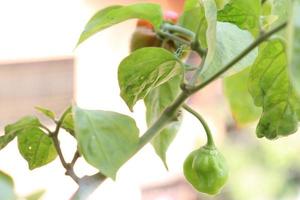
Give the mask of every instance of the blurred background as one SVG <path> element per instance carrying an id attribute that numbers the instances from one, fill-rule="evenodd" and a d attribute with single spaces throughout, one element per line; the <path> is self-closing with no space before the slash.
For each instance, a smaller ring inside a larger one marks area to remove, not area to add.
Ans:
<path id="1" fill-rule="evenodd" d="M 119 95 L 117 76 L 118 63 L 129 53 L 129 41 L 136 24 L 135 19 L 119 24 L 96 35 L 75 50 L 75 44 L 86 22 L 97 10 L 112 4 L 123 4 L 143 1 L 118 0 L 11 0 L 0 2 L 0 135 L 2 135 L 4 126 L 15 121 L 24 115 L 37 114 L 33 107 L 37 105 L 47 107 L 60 114 L 69 103 L 76 102 L 81 108 L 111 110 L 129 115 L 135 118 L 142 133 L 146 129 L 144 104 L 140 102 L 136 105 L 134 113 L 130 113 Z M 189 104 L 205 116 L 215 136 L 218 147 L 227 159 L 230 169 L 229 181 L 221 193 L 215 197 L 211 197 L 197 193 L 184 179 L 182 173 L 182 164 L 187 155 L 194 149 L 206 143 L 205 134 L 200 124 L 189 113 L 184 113 L 184 119 L 178 135 L 168 151 L 168 172 L 149 144 L 120 169 L 116 183 L 108 179 L 89 199 L 94 200 L 198 200 L 206 199 L 227 200 L 300 200 L 300 142 L 298 134 L 272 141 L 257 139 L 255 135 L 255 123 L 244 126 L 237 125 L 231 115 L 224 95 L 222 81 L 217 81 L 191 99 Z M 44 167 L 30 171 L 26 162 L 18 152 L 16 140 L 0 152 L 0 169 L 14 177 L 17 194 L 24 195 L 40 189 L 46 190 L 43 200 L 68 200 L 77 188 L 75 183 L 68 177 L 64 176 L 64 170 L 58 159 Z M 67 159 L 70 160 L 76 148 L 75 141 L 66 134 L 61 134 L 61 140 Z M 184 0 L 151 0 L 142 2 L 152 2 L 161 3 L 164 10 L 172 10 L 180 12 Z M 75 169 L 80 175 L 91 174 L 97 171 L 80 159 Z"/>

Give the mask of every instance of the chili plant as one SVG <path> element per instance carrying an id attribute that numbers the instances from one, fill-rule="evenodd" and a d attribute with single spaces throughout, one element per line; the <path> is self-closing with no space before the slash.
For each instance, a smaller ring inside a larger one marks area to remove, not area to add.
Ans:
<path id="1" fill-rule="evenodd" d="M 222 78 L 227 96 L 235 119 L 242 123 L 259 120 L 256 129 L 257 138 L 274 139 L 287 136 L 297 131 L 300 115 L 300 0 L 231 0 L 227 1 L 203 0 L 186 0 L 181 16 L 164 18 L 160 5 L 148 3 L 141 3 L 129 5 L 114 5 L 101 10 L 94 15 L 84 28 L 77 45 L 82 43 L 98 32 L 129 19 L 139 19 L 138 26 L 131 43 L 132 51 L 120 64 L 117 74 L 122 98 L 133 113 L 136 102 L 141 101 L 145 102 L 148 130 L 139 137 L 139 131 L 133 118 L 113 111 L 87 110 L 79 107 L 75 104 L 69 107 L 59 118 L 50 110 L 38 107 L 37 109 L 54 122 L 57 126 L 52 130 L 41 123 L 37 117 L 27 116 L 12 124 L 6 126 L 4 135 L 0 137 L 0 150 L 15 138 L 18 138 L 18 148 L 31 170 L 48 164 L 58 156 L 67 174 L 80 186 L 72 199 L 84 199 L 107 178 L 116 179 L 119 168 L 150 141 L 166 167 L 166 152 L 175 137 L 182 118 L 180 110 L 185 109 L 196 117 L 203 126 L 207 134 L 207 144 L 190 154 L 184 164 L 184 173 L 187 179 L 198 191 L 210 194 L 218 193 L 227 180 L 228 172 L 225 159 L 217 149 L 212 136 L 204 118 L 185 103 L 192 95 L 198 92 L 217 79 Z M 61 129 L 66 130 L 77 140 L 78 148 L 71 162 L 66 161 L 63 155 L 58 136 Z M 97 174 L 90 176 L 78 177 L 74 169 L 77 160 L 81 155 L 88 163 L 99 170 Z M 191 66 L 185 62 L 191 52 L 195 52 L 201 59 L 200 66 Z M 254 107 L 261 107 L 259 111 Z"/>

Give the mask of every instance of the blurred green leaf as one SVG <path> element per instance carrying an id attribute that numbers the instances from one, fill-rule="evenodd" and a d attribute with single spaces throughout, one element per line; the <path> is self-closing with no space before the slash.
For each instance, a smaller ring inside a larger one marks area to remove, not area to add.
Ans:
<path id="1" fill-rule="evenodd" d="M 238 26 L 239 28 L 247 30 L 251 32 L 254 36 L 258 35 L 259 31 L 261 8 L 261 0 L 231 0 L 225 7 L 224 9 L 218 12 L 218 20 L 224 22 L 229 22 L 234 24 Z"/>
<path id="2" fill-rule="evenodd" d="M 300 100 L 296 95 L 288 76 L 286 48 L 282 40 L 278 39 L 274 39 L 261 45 L 258 57 L 251 69 L 249 83 L 249 89 L 256 105 L 263 108 L 263 112 L 256 131 L 258 137 L 265 137 L 269 139 L 273 139 L 282 136 L 286 136 L 296 132 L 298 128 L 298 122 L 300 118 Z"/>
<path id="3" fill-rule="evenodd" d="M 215 0 L 204 0 L 206 1 L 202 1 L 202 2 L 204 9 L 207 26 L 205 34 L 206 42 L 207 52 L 205 60 L 205 64 L 203 70 L 210 65 L 214 58 L 215 53 L 216 49 L 216 45 L 217 41 L 216 37 L 217 21 L 217 8 L 215 2 Z M 202 43 L 201 46 L 203 46 Z"/>
<path id="4" fill-rule="evenodd" d="M 27 116 L 22 118 L 16 122 L 12 124 L 7 125 L 4 129 L 5 131 L 5 135 L 1 136 L 0 139 L 0 150 L 2 149 L 10 142 L 24 129 L 34 127 L 39 127 L 41 124 L 37 118 L 33 116 Z"/>
<path id="5" fill-rule="evenodd" d="M 191 0 L 185 2 L 185 9 L 182 15 L 179 20 L 179 24 L 184 27 L 196 33 L 202 48 L 208 48 L 208 52 L 206 58 L 206 62 L 210 63 L 214 55 L 216 40 L 216 34 L 217 12 L 217 8 L 214 0 L 196 1 Z"/>
<path id="6" fill-rule="evenodd" d="M 254 39 L 251 34 L 247 31 L 239 29 L 236 25 L 230 24 L 231 23 L 218 22 L 217 27 L 217 39 L 216 50 L 212 62 L 204 67 L 201 76 L 202 82 L 208 79 L 214 75 L 222 69 L 227 64 L 233 59 L 237 56 L 252 43 Z M 231 68 L 225 75 L 232 75 L 240 71 L 253 64 L 257 56 L 257 49 L 255 49 L 251 52 L 240 61 Z"/>
<path id="7" fill-rule="evenodd" d="M 260 108 L 255 106 L 252 98 L 249 92 L 248 87 L 248 81 L 250 69 L 249 67 L 241 72 L 232 76 L 228 77 L 224 79 L 224 85 L 225 95 L 227 96 L 232 113 L 233 117 L 238 123 L 243 125 L 254 121 L 258 119 L 261 113 L 262 112 Z"/>
<path id="8" fill-rule="evenodd" d="M 148 94 L 144 100 L 146 107 L 146 115 L 147 123 L 149 127 L 159 118 L 162 112 L 165 108 L 171 104 L 178 95 L 180 91 L 180 87 L 179 87 L 181 80 L 180 76 L 177 76 L 172 79 L 158 87 L 154 89 Z M 179 118 L 178 121 L 172 123 L 165 128 L 158 134 L 153 138 L 151 142 L 157 154 L 162 160 L 167 169 L 166 157 L 166 153 L 169 146 L 172 142 L 176 135 L 178 130 L 181 123 L 181 121 Z"/>
<path id="9" fill-rule="evenodd" d="M 158 4 L 144 3 L 137 3 L 139 4 L 134 4 L 126 6 L 122 6 L 118 5 L 108 7 L 97 12 L 89 21 L 86 25 L 84 30 L 81 35 L 77 45 L 78 45 L 96 33 L 104 29 L 116 24 L 124 21 L 130 19 L 138 18 L 147 20 L 151 22 L 155 28 L 159 28 L 163 21 L 163 17 L 161 8 Z"/>
<path id="10" fill-rule="evenodd" d="M 198 33 L 198 38 L 203 48 L 207 47 L 206 42 L 206 36 L 207 24 L 203 5 L 202 4 L 201 5 L 199 0 L 194 1 L 190 0 L 185 2 L 185 6 L 183 14 L 180 16 L 179 21 L 179 25 L 192 31 L 195 33 L 199 32 Z"/>
<path id="11" fill-rule="evenodd" d="M 177 58 L 170 52 L 162 48 L 151 47 L 147 48 L 143 48 L 135 51 L 127 57 L 120 63 L 118 72 L 118 76 L 119 84 L 121 92 L 121 96 L 124 100 L 132 112 L 133 107 L 137 101 L 144 98 L 151 90 L 167 81 L 171 78 L 180 73 L 182 68 L 176 62 Z"/>
<path id="12" fill-rule="evenodd" d="M 16 198 L 16 196 L 14 190 L 14 183 L 12 178 L 7 174 L 2 171 L 0 171 L 0 199 L 3 200 L 15 200 Z"/>
<path id="13" fill-rule="evenodd" d="M 21 133 L 18 136 L 18 147 L 21 154 L 26 161 L 27 159 L 28 165 L 30 170 L 43 166 L 49 163 L 55 159 L 57 155 L 57 153 L 53 143 L 52 139 L 40 129 L 38 128 L 26 128 L 28 129 L 23 129 Z"/>
<path id="14" fill-rule="evenodd" d="M 101 173 L 115 180 L 118 169 L 134 154 L 137 149 L 139 138 L 139 131 L 133 119 L 128 116 L 113 112 L 107 111 L 103 111 L 85 110 L 78 107 L 74 107 L 75 119 L 75 131 L 81 153 L 87 162 L 98 169 Z"/>
<path id="15" fill-rule="evenodd" d="M 273 3 L 272 10 L 272 15 L 276 16 L 277 18 L 277 20 L 272 24 L 271 28 L 274 28 L 287 21 L 288 21 L 290 15 L 291 9 L 290 11 L 292 4 L 292 0 L 273 0 L 272 3 Z M 273 35 L 279 37 L 286 38 L 287 34 L 287 29 L 284 29 Z"/>
<path id="16" fill-rule="evenodd" d="M 74 129 L 74 120 L 73 113 L 71 112 L 67 114 L 66 115 L 62 123 L 61 127 L 71 134 L 73 136 L 75 136 Z"/>
<path id="17" fill-rule="evenodd" d="M 292 7 L 291 12 L 292 12 L 290 22 L 288 28 L 289 38 L 288 36 L 289 58 L 289 68 L 290 76 L 291 80 L 294 85 L 296 90 L 300 95 L 300 0 L 294 0 L 294 3 Z"/>
<path id="18" fill-rule="evenodd" d="M 55 113 L 52 111 L 46 108 L 41 107 L 37 106 L 34 108 L 43 114 L 47 117 L 53 120 L 55 120 Z"/>
<path id="19" fill-rule="evenodd" d="M 35 192 L 34 192 L 31 194 L 26 196 L 25 199 L 28 200 L 40 200 L 46 191 L 44 190 L 40 190 Z"/>

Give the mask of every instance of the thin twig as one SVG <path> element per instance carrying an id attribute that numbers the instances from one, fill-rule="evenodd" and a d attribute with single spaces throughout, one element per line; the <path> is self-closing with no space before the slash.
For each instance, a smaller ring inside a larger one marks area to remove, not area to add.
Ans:
<path id="1" fill-rule="evenodd" d="M 176 41 L 182 44 L 184 44 L 190 46 L 191 44 L 191 42 L 182 38 L 179 37 L 173 34 L 166 32 L 162 31 L 158 31 L 157 34 L 162 37 L 165 38 L 167 38 L 171 40 Z"/>
<path id="2" fill-rule="evenodd" d="M 72 160 L 70 164 L 72 168 L 73 168 L 75 164 L 78 159 L 78 157 L 79 159 L 81 155 L 80 154 L 78 150 L 77 150 L 74 155 Z"/>
<path id="3" fill-rule="evenodd" d="M 70 112 L 71 107 L 69 107 L 63 114 L 59 120 L 59 121 L 56 122 L 56 126 L 55 131 L 50 134 L 50 135 L 52 139 L 56 150 L 59 158 L 63 166 L 66 170 L 66 172 L 65 174 L 69 176 L 77 183 L 79 183 L 80 179 L 75 173 L 73 167 L 75 163 L 73 164 L 71 164 L 67 163 L 64 157 L 60 147 L 60 143 L 58 137 L 59 131 L 66 115 Z M 75 161 L 76 163 L 76 160 Z"/>
<path id="4" fill-rule="evenodd" d="M 214 141 L 210 130 L 207 123 L 206 122 L 203 117 L 189 106 L 187 104 L 183 104 L 183 106 L 182 107 L 187 111 L 193 115 L 199 120 L 203 127 L 206 133 L 207 137 L 207 145 L 210 146 L 214 146 Z"/>

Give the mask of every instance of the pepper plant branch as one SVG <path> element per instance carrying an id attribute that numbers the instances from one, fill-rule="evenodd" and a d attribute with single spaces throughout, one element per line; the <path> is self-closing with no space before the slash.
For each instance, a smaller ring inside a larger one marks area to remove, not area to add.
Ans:
<path id="1" fill-rule="evenodd" d="M 167 125 L 173 121 L 176 121 L 177 119 L 177 112 L 180 107 L 182 104 L 189 96 L 190 95 L 185 92 L 182 92 L 173 103 L 173 104 L 163 111 L 163 112 L 159 118 L 142 136 L 139 143 L 138 148 L 136 152 L 137 152 L 143 147 L 158 133 Z"/>
<path id="2" fill-rule="evenodd" d="M 167 38 L 173 41 L 176 41 L 189 46 L 191 45 L 191 42 L 182 38 L 179 37 L 173 34 L 160 30 L 156 33 L 160 36 L 164 38 Z"/>
<path id="3" fill-rule="evenodd" d="M 287 22 L 285 22 L 283 23 L 272 30 L 268 32 L 262 34 L 251 44 L 235 58 L 230 62 L 226 65 L 219 71 L 207 80 L 204 82 L 192 88 L 191 91 L 193 93 L 203 88 L 207 85 L 213 81 L 221 75 L 227 71 L 242 59 L 247 55 L 254 49 L 259 46 L 259 45 L 265 41 L 274 34 L 281 30 L 287 26 Z"/>
<path id="4" fill-rule="evenodd" d="M 179 110 L 187 99 L 192 95 L 206 86 L 213 81 L 222 74 L 228 70 L 235 64 L 238 62 L 260 44 L 266 40 L 275 33 L 281 30 L 287 26 L 287 21 L 272 30 L 262 35 L 258 38 L 247 48 L 239 55 L 230 62 L 216 74 L 206 81 L 198 85 L 191 88 L 187 84 L 186 87 L 182 87 L 182 92 L 171 105 L 164 110 L 161 115 L 154 123 L 144 134 L 140 139 L 137 150 L 132 156 L 136 153 L 148 143 L 152 140 L 152 138 L 156 135 L 165 127 L 170 123 L 175 120 L 176 120 L 177 116 Z M 82 178 L 79 182 L 79 188 L 76 194 L 78 194 L 85 188 L 85 184 L 91 183 L 93 186 L 93 190 L 104 181 L 107 177 L 100 172 L 90 176 L 84 177 L 84 184 L 81 184 Z M 87 198 L 88 194 L 85 198 L 81 198 L 83 199 Z M 177 37 L 173 39 L 179 39 Z M 94 180 L 96 176 L 96 181 Z"/>
<path id="5" fill-rule="evenodd" d="M 158 31 L 158 34 L 162 36 L 166 37 L 174 41 L 180 42 L 182 43 L 190 46 L 192 50 L 202 57 L 205 53 L 206 55 L 206 50 L 201 48 L 198 38 L 199 31 L 196 34 L 188 29 L 185 28 L 180 26 L 167 23 L 166 23 L 162 25 L 162 30 Z M 169 32 L 177 33 L 178 34 L 184 37 L 187 40 L 184 40 L 181 38 L 170 33 Z M 199 30 L 200 30 L 200 23 L 197 30 Z"/>
<path id="6" fill-rule="evenodd" d="M 71 110 L 71 107 L 70 107 L 66 109 L 66 110 L 62 115 L 60 119 L 56 122 L 56 127 L 54 131 L 54 132 L 51 133 L 50 136 L 51 137 L 58 155 L 61 162 L 66 171 L 66 173 L 65 174 L 69 176 L 77 183 L 79 183 L 80 178 L 75 174 L 73 167 L 77 159 L 75 160 L 74 164 L 71 164 L 67 163 L 63 155 L 62 151 L 60 147 L 60 143 L 58 137 L 59 131 L 66 116 Z"/>
<path id="7" fill-rule="evenodd" d="M 206 133 L 207 137 L 207 145 L 213 147 L 211 146 L 216 146 L 214 145 L 214 141 L 210 130 L 207 123 L 206 122 L 203 117 L 189 106 L 187 104 L 183 104 L 183 106 L 182 107 L 187 111 L 193 115 L 199 120 L 203 127 Z"/>
<path id="8" fill-rule="evenodd" d="M 202 71 L 203 70 L 206 58 L 206 54 L 207 53 L 203 54 L 201 58 L 201 62 L 194 74 L 191 79 L 189 85 L 195 85 L 197 82 L 198 78 Z"/>
<path id="9" fill-rule="evenodd" d="M 166 31 L 178 33 L 191 39 L 192 40 L 194 40 L 195 37 L 195 33 L 191 31 L 190 30 L 180 26 L 167 23 L 165 23 L 164 25 L 163 23 L 162 29 Z"/>
<path id="10" fill-rule="evenodd" d="M 77 152 L 75 152 L 72 160 L 70 164 L 71 167 L 73 168 L 75 164 L 78 159 L 78 157 L 79 159 L 81 155 L 80 154 L 78 150 L 75 151 Z"/>

